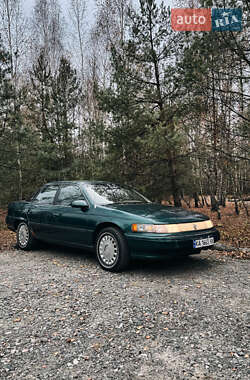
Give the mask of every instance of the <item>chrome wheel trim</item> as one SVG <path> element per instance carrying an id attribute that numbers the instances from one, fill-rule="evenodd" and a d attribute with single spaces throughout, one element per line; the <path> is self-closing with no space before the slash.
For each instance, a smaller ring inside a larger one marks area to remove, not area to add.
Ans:
<path id="1" fill-rule="evenodd" d="M 116 262 L 118 258 L 119 252 L 119 248 L 118 243 L 114 237 L 110 234 L 104 233 L 106 234 L 102 235 L 99 241 L 98 248 L 98 254 L 100 258 L 104 265 L 109 267 L 113 266 Z"/>
<path id="2" fill-rule="evenodd" d="M 29 239 L 29 229 L 27 225 L 26 224 L 22 224 L 19 229 L 18 234 L 19 245 L 22 247 L 26 247 L 28 243 Z"/>

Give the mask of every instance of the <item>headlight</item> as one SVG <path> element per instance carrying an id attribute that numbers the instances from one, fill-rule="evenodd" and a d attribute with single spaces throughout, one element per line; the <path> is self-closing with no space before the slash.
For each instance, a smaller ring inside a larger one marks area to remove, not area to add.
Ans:
<path id="1" fill-rule="evenodd" d="M 175 233 L 182 232 L 195 231 L 200 230 L 209 229 L 213 227 L 213 224 L 211 220 L 207 220 L 207 221 L 198 222 L 173 224 L 161 225 L 139 224 L 132 224 L 131 228 L 133 232 L 160 233 Z"/>
<path id="2" fill-rule="evenodd" d="M 132 231 L 135 232 L 141 232 L 158 233 L 168 233 L 168 225 L 158 225 L 140 224 L 132 224 Z"/>

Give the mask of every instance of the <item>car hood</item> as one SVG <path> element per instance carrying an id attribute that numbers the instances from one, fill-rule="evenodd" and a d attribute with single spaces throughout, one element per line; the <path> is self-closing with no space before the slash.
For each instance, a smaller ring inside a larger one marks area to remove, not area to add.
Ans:
<path id="1" fill-rule="evenodd" d="M 153 222 L 162 224 L 163 223 L 178 223 L 195 222 L 202 221 L 210 219 L 201 213 L 189 211 L 185 209 L 181 208 L 177 208 L 172 206 L 166 206 L 158 204 L 150 203 L 148 204 L 113 204 L 105 206 L 110 209 L 116 210 L 126 214 L 135 215 L 139 217 L 149 219 Z"/>

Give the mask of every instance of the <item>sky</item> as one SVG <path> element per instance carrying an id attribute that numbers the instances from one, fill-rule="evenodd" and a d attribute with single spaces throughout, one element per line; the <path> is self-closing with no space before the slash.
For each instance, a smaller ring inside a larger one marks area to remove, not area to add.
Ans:
<path id="1" fill-rule="evenodd" d="M 36 0 L 23 0 L 25 14 L 28 16 L 29 16 L 34 5 L 35 1 Z M 86 0 L 87 7 L 88 13 L 91 15 L 89 16 L 94 18 L 95 4 L 95 0 Z M 64 12 L 67 9 L 70 3 L 70 0 L 58 0 L 58 2 Z"/>
<path id="2" fill-rule="evenodd" d="M 89 31 L 95 21 L 96 7 L 96 1 L 94 0 L 86 0 L 87 10 L 87 21 L 88 23 L 87 28 Z M 35 3 L 35 0 L 23 0 L 23 7 L 25 16 L 29 17 L 31 14 L 33 7 Z M 70 4 L 70 0 L 58 0 L 58 2 L 61 7 L 65 21 L 66 20 L 68 19 L 68 11 Z M 173 7 L 176 0 L 156 0 L 157 3 L 160 4 L 164 2 L 166 6 L 171 6 Z M 137 0 L 138 2 L 139 4 L 139 0 Z"/>
<path id="3" fill-rule="evenodd" d="M 86 0 L 87 7 L 87 11 L 90 19 L 94 19 L 95 9 L 95 0 Z M 35 2 L 35 0 L 23 0 L 24 6 L 24 10 L 26 15 L 29 16 Z M 64 12 L 67 8 L 70 2 L 70 0 L 58 0 L 59 4 Z M 163 0 L 164 3 L 168 6 L 168 5 L 173 6 L 174 0 Z M 161 0 L 157 0 L 158 3 L 160 3 L 163 1 Z"/>

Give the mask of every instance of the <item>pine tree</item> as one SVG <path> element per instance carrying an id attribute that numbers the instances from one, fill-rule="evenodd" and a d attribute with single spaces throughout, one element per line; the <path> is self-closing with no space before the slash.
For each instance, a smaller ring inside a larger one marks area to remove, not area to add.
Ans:
<path id="1" fill-rule="evenodd" d="M 0 116 L 1 130 L 0 135 L 4 135 L 3 134 L 6 129 L 8 120 L 8 115 L 11 107 L 10 106 L 10 99 L 11 99 L 13 95 L 13 91 L 10 80 L 11 65 L 10 58 L 9 54 L 5 51 L 2 45 L 0 39 Z"/>
<path id="2" fill-rule="evenodd" d="M 59 150 L 64 168 L 71 167 L 73 162 L 73 143 L 74 133 L 77 127 L 75 123 L 76 112 L 78 104 L 81 102 L 82 96 L 82 91 L 77 77 L 76 70 L 72 69 L 70 62 L 65 57 L 61 57 L 58 73 L 56 77 L 52 81 L 52 97 L 51 110 L 54 116 L 53 117 L 52 127 L 54 131 L 54 138 Z"/>
<path id="3" fill-rule="evenodd" d="M 169 186 L 176 206 L 180 206 L 181 187 L 178 158 L 178 151 L 182 143 L 176 120 L 178 119 L 181 104 L 179 104 L 180 89 L 175 77 L 175 62 L 182 46 L 182 36 L 173 32 L 170 23 L 170 10 L 162 4 L 159 8 L 154 0 L 140 0 L 140 12 L 130 10 L 129 15 L 130 21 L 127 39 L 121 43 L 120 47 L 112 47 L 113 82 L 108 90 L 100 92 L 100 102 L 102 109 L 112 113 L 112 117 L 117 127 L 110 130 L 110 135 L 120 142 L 117 146 L 117 153 L 123 161 L 124 174 L 132 166 L 131 171 L 145 172 L 145 164 L 148 172 L 152 174 L 152 165 L 161 169 L 158 175 L 164 187 Z M 133 155 L 138 158 L 139 165 L 135 165 L 135 160 L 131 159 Z M 155 186 L 155 182 L 150 184 L 151 188 Z"/>
<path id="4" fill-rule="evenodd" d="M 18 183 L 17 174 L 16 151 L 15 141 L 16 143 L 16 132 L 15 127 L 13 130 L 13 122 L 15 119 L 13 104 L 14 104 L 15 94 L 11 81 L 11 58 L 2 45 L 1 40 L 0 41 L 0 179 L 1 177 L 0 186 L 0 204 L 7 201 L 8 193 L 14 193 L 17 198 L 18 196 L 18 189 L 15 183 Z"/>
<path id="5" fill-rule="evenodd" d="M 72 69 L 69 61 L 64 57 L 61 58 L 58 70 L 55 74 L 52 74 L 49 63 L 46 56 L 42 50 L 36 64 L 35 64 L 31 75 L 32 83 L 32 98 L 30 104 L 31 117 L 40 137 L 39 159 L 41 164 L 41 168 L 46 179 L 65 179 L 72 175 L 72 169 L 74 165 L 74 142 L 76 135 L 76 125 L 75 120 L 77 108 L 82 98 L 82 91 L 75 70 Z"/>

